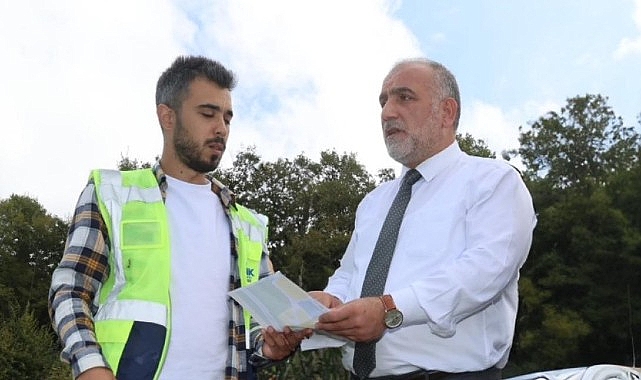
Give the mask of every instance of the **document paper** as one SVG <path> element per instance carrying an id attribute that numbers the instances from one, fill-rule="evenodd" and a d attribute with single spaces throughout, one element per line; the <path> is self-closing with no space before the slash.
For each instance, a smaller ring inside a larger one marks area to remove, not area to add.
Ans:
<path id="1" fill-rule="evenodd" d="M 281 331 L 287 326 L 294 330 L 299 330 L 305 328 L 313 328 L 319 316 L 329 310 L 329 309 L 313 298 L 305 291 L 290 280 L 279 271 L 250 285 L 230 291 L 229 295 L 244 307 L 262 327 L 273 326 L 276 330 Z"/>
<path id="2" fill-rule="evenodd" d="M 250 285 L 233 290 L 227 293 L 246 309 L 250 312 L 255 321 L 264 327 L 271 326 L 281 332 L 287 326 L 294 330 L 300 330 L 306 328 L 314 328 L 319 316 L 329 310 L 305 291 L 290 280 L 279 271 Z M 316 331 L 312 337 L 303 341 L 303 350 L 327 347 L 336 347 L 344 345 L 346 341 L 338 337 L 327 335 L 321 331 Z"/>

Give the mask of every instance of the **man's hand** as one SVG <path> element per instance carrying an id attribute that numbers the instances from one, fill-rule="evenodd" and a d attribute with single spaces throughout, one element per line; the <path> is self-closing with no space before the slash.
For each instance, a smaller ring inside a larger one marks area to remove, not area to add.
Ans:
<path id="1" fill-rule="evenodd" d="M 334 308 L 319 317 L 319 321 L 316 325 L 316 329 L 323 330 L 336 335 L 341 336 L 356 342 L 365 342 L 377 340 L 382 336 L 386 329 L 384 322 L 384 307 L 381 301 L 378 297 L 367 297 L 365 298 L 357 299 Z"/>
<path id="2" fill-rule="evenodd" d="M 342 301 L 336 297 L 328 293 L 321 291 L 311 291 L 307 293 L 312 297 L 328 308 L 333 308 L 342 305 Z"/>
<path id="3" fill-rule="evenodd" d="M 283 332 L 277 332 L 271 325 L 265 329 L 262 330 L 263 340 L 264 338 L 263 351 L 263 356 L 276 361 L 284 359 L 293 353 L 298 347 L 303 339 L 307 338 L 312 335 L 313 331 L 312 329 L 305 329 L 295 332 L 286 326 Z"/>
<path id="4" fill-rule="evenodd" d="M 117 380 L 110 368 L 102 367 L 94 367 L 83 372 L 78 376 L 76 380 Z"/>

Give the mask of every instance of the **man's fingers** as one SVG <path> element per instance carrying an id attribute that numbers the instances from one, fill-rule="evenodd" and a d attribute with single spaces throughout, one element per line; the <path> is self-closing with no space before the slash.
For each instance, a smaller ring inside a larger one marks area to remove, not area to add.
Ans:
<path id="1" fill-rule="evenodd" d="M 319 316 L 318 323 L 338 323 L 347 319 L 350 317 L 349 309 L 342 305 L 336 307 L 325 313 Z"/>
<path id="2" fill-rule="evenodd" d="M 265 340 L 265 344 L 269 345 L 272 349 L 284 352 L 286 351 L 293 352 L 298 348 L 301 340 L 309 336 L 313 333 L 313 329 L 306 329 L 299 331 L 293 331 L 290 327 L 285 327 L 281 333 L 277 331 L 272 327 L 270 326 L 263 331 L 263 339 Z"/>

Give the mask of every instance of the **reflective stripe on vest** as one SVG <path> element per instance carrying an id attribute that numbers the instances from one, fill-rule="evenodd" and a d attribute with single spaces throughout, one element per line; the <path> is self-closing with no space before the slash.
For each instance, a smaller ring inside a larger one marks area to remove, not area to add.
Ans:
<path id="1" fill-rule="evenodd" d="M 166 327 L 165 343 L 169 333 L 169 313 L 170 249 L 167 214 L 154 173 L 149 169 L 132 171 L 122 172 L 110 170 L 97 170 L 92 173 L 101 214 L 108 228 L 111 245 L 110 260 L 110 276 L 103 285 L 99 298 L 99 309 L 94 317 L 97 337 L 103 352 L 112 369 L 116 373 L 134 321 L 150 322 Z M 166 349 L 166 342 L 161 361 L 163 363 Z"/>
<path id="2" fill-rule="evenodd" d="M 248 209 L 240 205 L 230 207 L 232 228 L 237 241 L 239 275 L 241 279 L 241 286 L 243 287 L 257 281 L 259 278 L 260 265 L 263 251 L 267 252 L 267 226 L 268 220 L 266 216 L 254 213 Z M 246 347 L 250 347 L 250 336 L 249 332 L 250 328 L 251 315 L 248 311 L 244 310 L 244 323 L 245 329 Z"/>

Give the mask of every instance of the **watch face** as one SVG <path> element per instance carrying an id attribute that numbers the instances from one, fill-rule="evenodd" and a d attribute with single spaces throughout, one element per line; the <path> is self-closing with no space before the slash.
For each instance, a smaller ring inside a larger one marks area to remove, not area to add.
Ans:
<path id="1" fill-rule="evenodd" d="M 391 310 L 389 310 L 385 315 L 385 321 L 384 319 L 385 325 L 389 328 L 394 328 L 399 327 L 402 323 L 403 319 L 403 315 L 399 310 L 395 309 Z"/>

